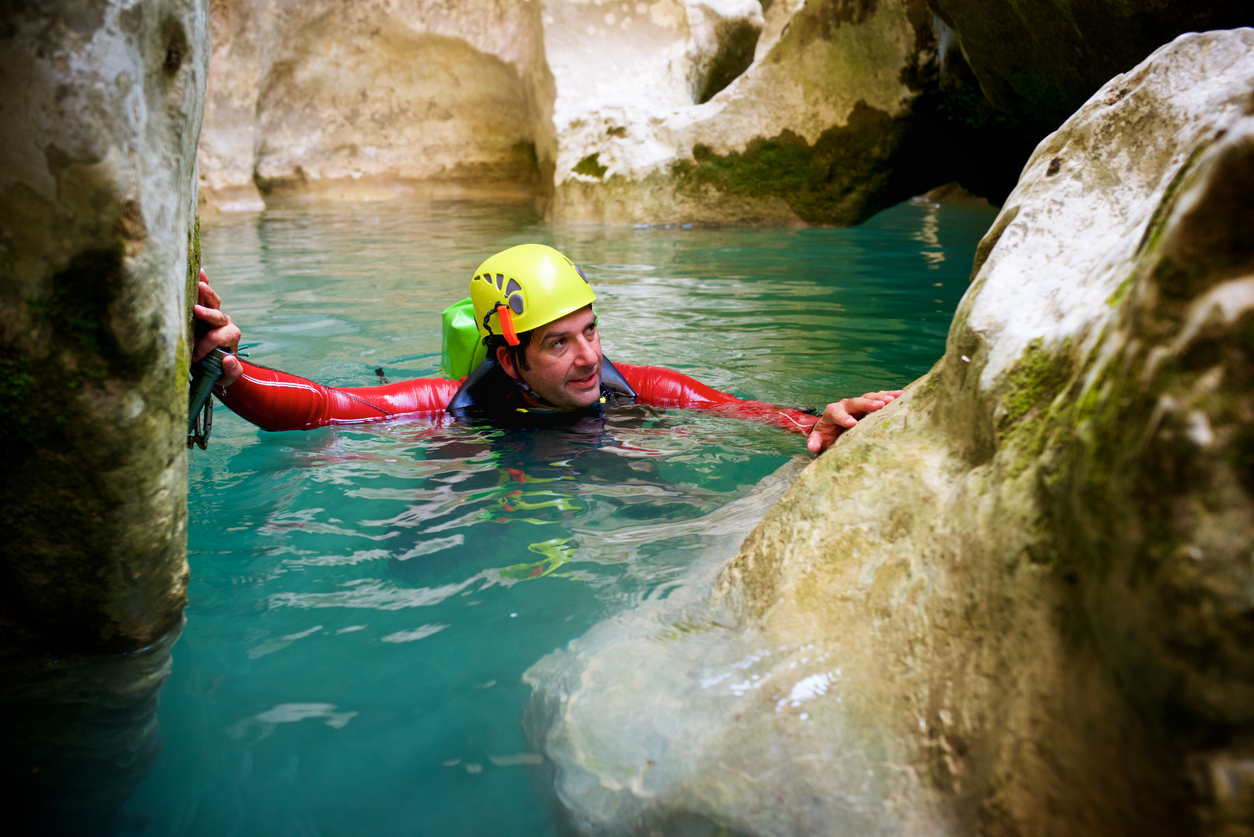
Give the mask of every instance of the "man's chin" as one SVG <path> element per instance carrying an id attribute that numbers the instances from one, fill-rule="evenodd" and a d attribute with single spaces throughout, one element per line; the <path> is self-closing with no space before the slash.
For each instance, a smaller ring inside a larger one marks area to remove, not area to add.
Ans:
<path id="1" fill-rule="evenodd" d="M 573 404 L 580 408 L 589 407 L 599 402 L 600 396 L 600 377 L 598 373 L 585 390 L 584 386 L 568 386 L 567 391 L 568 396 Z"/>

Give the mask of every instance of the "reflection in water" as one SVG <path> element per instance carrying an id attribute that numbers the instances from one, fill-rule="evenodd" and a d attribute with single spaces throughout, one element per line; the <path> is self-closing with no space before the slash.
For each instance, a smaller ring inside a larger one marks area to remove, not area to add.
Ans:
<path id="1" fill-rule="evenodd" d="M 922 225 L 920 231 L 913 235 L 914 240 L 921 242 L 926 246 L 920 253 L 927 263 L 927 269 L 932 270 L 939 269 L 941 263 L 945 261 L 945 254 L 939 238 L 939 219 L 938 212 L 939 206 L 928 202 L 921 202 L 927 211 L 922 217 Z"/>
<path id="2" fill-rule="evenodd" d="M 15 834 L 111 835 L 124 825 L 121 808 L 152 769 L 162 743 L 156 716 L 159 692 L 170 671 L 171 648 L 179 636 L 176 630 L 144 650 L 129 654 L 87 658 L 5 672 L 0 693 L 0 713 L 5 731 L 0 742 L 0 776 L 8 802 L 2 817 L 7 833 Z"/>

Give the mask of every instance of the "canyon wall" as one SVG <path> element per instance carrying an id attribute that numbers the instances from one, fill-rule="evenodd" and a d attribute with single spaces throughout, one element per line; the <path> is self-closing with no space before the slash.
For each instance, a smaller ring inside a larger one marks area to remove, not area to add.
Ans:
<path id="1" fill-rule="evenodd" d="M 312 192 L 354 199 L 384 199 L 429 184 L 529 188 L 548 219 L 622 223 L 851 224 L 906 198 L 952 181 L 999 204 L 1008 194 L 1033 147 L 1105 81 L 1181 32 L 1254 24 L 1254 12 L 1239 0 L 1200 4 L 1169 0 L 1146 7 L 1102 0 L 1008 3 L 1003 0 L 523 0 L 380 0 L 354 4 L 216 0 L 213 5 L 214 46 L 205 132 L 200 147 L 203 197 L 215 209 L 260 209 L 263 192 L 279 196 Z"/>
<path id="2" fill-rule="evenodd" d="M 216 0 L 211 4 L 213 37 L 205 126 L 200 139 L 201 187 L 206 202 L 217 209 L 257 209 L 263 205 L 257 186 L 269 193 L 327 191 L 365 199 L 394 196 L 389 187 L 399 182 L 522 184 L 532 188 L 551 176 L 554 155 L 552 78 L 543 57 L 539 0 L 378 0 L 347 4 L 330 0 Z"/>
<path id="3" fill-rule="evenodd" d="M 0 403 L 10 451 L 1 501 L 6 536 L 0 548 L 0 621 L 6 636 L 0 654 L 25 653 L 29 643 L 73 650 L 128 650 L 146 645 L 178 623 L 185 594 L 186 454 L 186 381 L 190 359 L 186 319 L 196 196 L 196 138 L 199 132 L 208 59 L 208 31 L 205 4 L 189 0 L 139 3 L 56 3 L 6 8 L 0 30 L 5 117 L 0 145 L 0 245 L 3 249 L 0 307 L 0 350 L 4 372 Z"/>
<path id="4" fill-rule="evenodd" d="M 580 831 L 591 834 L 1053 834 L 1242 834 L 1254 827 L 1254 481 L 1254 380 L 1254 28 L 1182 36 L 1100 90 L 1035 152 L 976 256 L 972 285 L 955 316 L 944 357 L 898 401 L 863 421 L 806 469 L 731 560 L 700 559 L 685 587 L 606 622 L 533 666 L 529 730 L 555 764 L 559 794 Z"/>
<path id="5" fill-rule="evenodd" d="M 157 753 L 156 695 L 169 670 L 169 649 L 181 625 L 186 588 L 188 313 L 195 287 L 197 147 L 208 67 L 209 16 L 202 0 L 115 0 L 90 3 L 57 1 L 4 5 L 0 15 L 0 327 L 0 415 L 8 453 L 0 486 L 0 667 L 5 671 L 0 703 L 6 722 L 0 741 L 0 779 L 7 790 L 5 821 L 20 833 L 113 834 L 117 809 L 146 773 Z"/>

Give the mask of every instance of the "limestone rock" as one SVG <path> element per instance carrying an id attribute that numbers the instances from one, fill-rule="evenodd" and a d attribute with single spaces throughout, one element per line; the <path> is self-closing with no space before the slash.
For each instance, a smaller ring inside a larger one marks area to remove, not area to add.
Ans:
<path id="1" fill-rule="evenodd" d="M 776 0 L 764 18 L 753 0 L 660 0 L 634 7 L 602 2 L 554 4 L 545 17 L 545 48 L 558 91 L 554 112 L 558 147 L 551 218 L 617 222 L 856 223 L 876 210 L 937 184 L 899 184 L 898 155 L 904 152 L 920 67 L 938 60 L 932 17 L 922 0 L 882 0 L 871 4 L 838 0 Z"/>
<path id="2" fill-rule="evenodd" d="M 4 537 L 0 545 L 0 657 L 76 654 L 142 648 L 179 622 L 185 596 L 187 308 L 188 254 L 195 211 L 196 152 L 208 62 L 208 10 L 201 0 L 81 3 L 6 4 L 0 15 L 0 96 L 5 114 L 0 126 L 0 414 L 8 451 L 0 493 Z"/>
<path id="3" fill-rule="evenodd" d="M 281 193 L 318 192 L 368 199 L 393 197 L 404 183 L 519 184 L 534 190 L 550 219 L 621 222 L 856 223 L 878 210 L 952 179 L 995 199 L 1007 193 L 1031 145 L 1007 133 L 981 95 L 947 31 L 922 0 L 781 0 L 763 5 L 757 0 L 549 0 L 472 0 L 372 0 L 364 3 L 222 0 L 213 4 L 214 44 L 205 129 L 200 144 L 202 192 L 208 205 L 221 210 L 260 209 L 262 189 Z"/>
<path id="4" fill-rule="evenodd" d="M 609 621 L 533 667 L 529 729 L 556 764 L 559 795 L 586 833 L 907 834 L 1239 834 L 1254 828 L 1254 453 L 1254 235 L 1254 29 L 1184 35 L 1106 85 L 1038 148 L 981 247 L 943 359 L 897 403 L 867 419 L 806 470 L 713 584 L 714 566 L 697 567 L 692 586 Z"/>
<path id="5" fill-rule="evenodd" d="M 268 190 L 307 190 L 358 182 L 380 194 L 378 185 L 393 181 L 537 182 L 551 176 L 554 143 L 551 118 L 552 84 L 539 34 L 540 3 L 527 0 L 375 0 L 350 4 L 328 0 L 214 0 L 212 17 L 214 44 L 205 129 L 201 138 L 202 188 L 208 201 L 225 210 L 261 208 L 254 180 Z"/>

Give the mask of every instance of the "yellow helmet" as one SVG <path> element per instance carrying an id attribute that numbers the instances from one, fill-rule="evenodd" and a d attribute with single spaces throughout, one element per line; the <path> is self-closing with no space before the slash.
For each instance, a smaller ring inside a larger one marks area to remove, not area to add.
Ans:
<path id="1" fill-rule="evenodd" d="M 494 334 L 504 336 L 510 345 L 518 345 L 517 333 L 529 331 L 561 318 L 592 303 L 596 297 L 582 271 L 571 261 L 555 249 L 541 244 L 523 244 L 500 252 L 483 262 L 475 272 L 469 286 L 476 324 L 482 339 Z"/>

